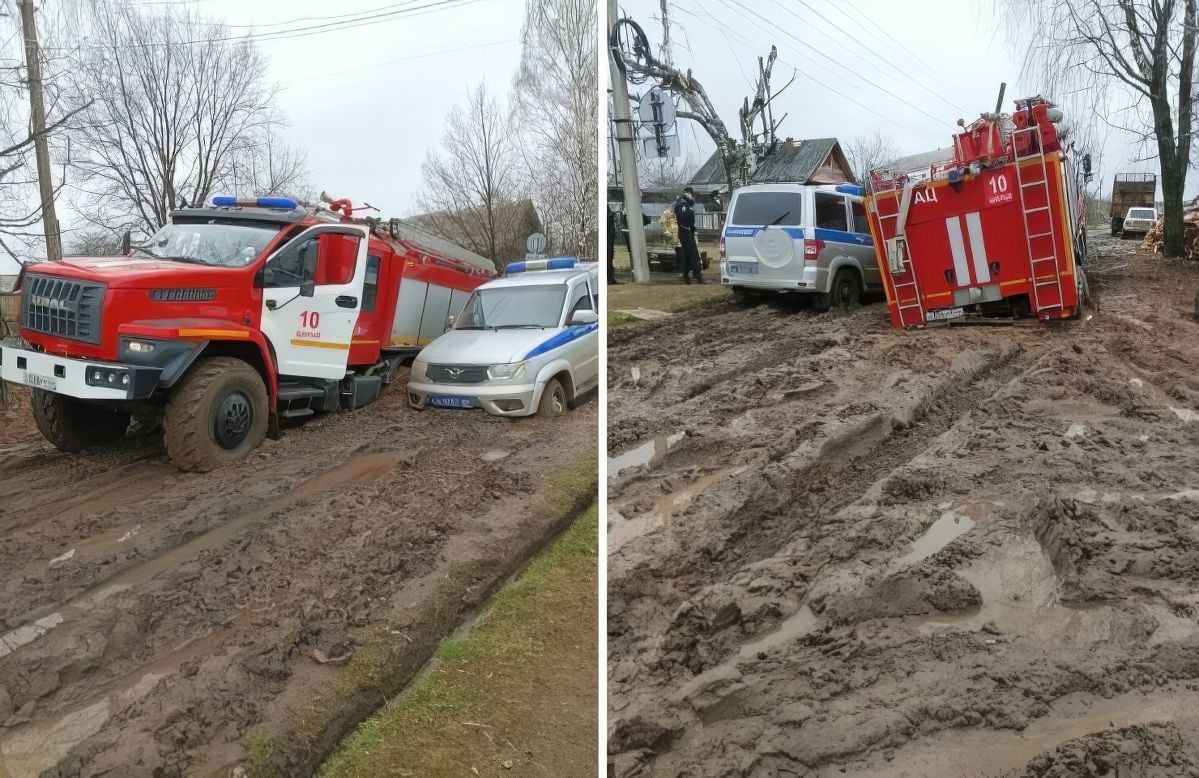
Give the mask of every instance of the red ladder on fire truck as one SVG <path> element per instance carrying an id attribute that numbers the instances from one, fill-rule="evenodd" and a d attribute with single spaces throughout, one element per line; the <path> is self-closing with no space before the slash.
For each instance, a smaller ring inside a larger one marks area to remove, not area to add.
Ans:
<path id="1" fill-rule="evenodd" d="M 895 219 L 895 238 L 887 242 L 886 252 L 891 272 L 893 292 L 900 319 L 904 326 L 923 326 L 926 316 L 916 273 L 911 260 L 905 233 L 906 223 L 914 186 L 909 182 L 905 182 L 898 203 L 897 211 L 893 214 L 880 215 L 879 220 Z M 916 317 L 913 322 L 908 315 L 908 311 L 916 311 Z M 896 280 L 906 273 L 909 280 L 903 281 Z M 905 299 L 904 293 L 910 290 L 913 296 Z"/>
<path id="2" fill-rule="evenodd" d="M 1030 261 L 1033 314 L 1039 315 L 1043 310 L 1063 307 L 1064 299 L 1061 286 L 1060 271 L 1055 222 L 1051 212 L 1048 170 L 1040 136 L 1040 127 L 1035 123 L 1028 127 L 1013 130 L 1013 139 L 1015 168 L 1026 239 L 1026 246 Z M 1025 181 L 1023 161 L 1034 159 L 1038 162 L 1028 166 L 1034 170 L 1039 166 L 1040 179 Z M 1040 213 L 1046 214 L 1047 231 L 1033 232 L 1033 216 Z M 1036 199 L 1042 204 L 1030 207 L 1025 190 L 1044 195 Z M 1034 245 L 1041 247 L 1046 238 L 1049 242 L 1049 254 L 1034 253 Z M 1022 155 L 1020 137 L 1024 133 L 1027 137 L 1027 152 Z"/>

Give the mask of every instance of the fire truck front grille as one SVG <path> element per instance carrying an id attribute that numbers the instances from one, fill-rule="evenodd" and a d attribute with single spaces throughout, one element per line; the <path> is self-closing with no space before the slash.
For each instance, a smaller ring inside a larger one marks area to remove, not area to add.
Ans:
<path id="1" fill-rule="evenodd" d="M 31 273 L 26 276 L 22 289 L 21 316 L 22 326 L 33 331 L 98 345 L 101 339 L 100 320 L 105 288 L 102 284 L 76 281 Z"/>
<path id="2" fill-rule="evenodd" d="M 455 366 L 429 365 L 427 372 L 428 378 L 437 383 L 477 384 L 487 380 L 487 366 Z"/>

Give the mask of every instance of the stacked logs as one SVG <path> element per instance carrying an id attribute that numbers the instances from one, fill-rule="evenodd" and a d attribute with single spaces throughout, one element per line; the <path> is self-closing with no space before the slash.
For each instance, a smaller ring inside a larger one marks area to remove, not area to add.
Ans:
<path id="1" fill-rule="evenodd" d="M 1184 210 L 1184 250 L 1186 259 L 1193 260 L 1199 259 L 1199 208 L 1194 207 Z M 1163 229 L 1161 219 L 1148 231 L 1142 243 L 1142 247 L 1155 253 L 1161 253 L 1163 241 Z"/>

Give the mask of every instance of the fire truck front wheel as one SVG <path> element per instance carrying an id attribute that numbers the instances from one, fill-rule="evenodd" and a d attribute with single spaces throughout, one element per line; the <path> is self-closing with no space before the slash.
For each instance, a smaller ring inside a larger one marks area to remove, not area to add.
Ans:
<path id="1" fill-rule="evenodd" d="M 259 373 L 248 363 L 232 357 L 215 357 L 201 360 L 180 382 L 167 404 L 163 422 L 165 443 L 169 457 L 181 471 L 207 472 L 244 457 L 261 443 L 266 434 L 269 414 L 267 389 Z"/>
<path id="2" fill-rule="evenodd" d="M 118 409 L 95 406 L 74 398 L 51 392 L 34 389 L 31 397 L 33 414 L 36 425 L 47 441 L 63 452 L 74 453 L 111 444 L 123 437 L 130 421 L 129 414 Z"/>

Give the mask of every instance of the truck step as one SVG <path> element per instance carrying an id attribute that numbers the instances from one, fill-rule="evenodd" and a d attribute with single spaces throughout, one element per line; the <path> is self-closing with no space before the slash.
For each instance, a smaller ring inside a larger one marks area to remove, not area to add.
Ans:
<path id="1" fill-rule="evenodd" d="M 315 415 L 315 411 L 309 407 L 303 407 L 299 408 L 291 408 L 285 409 L 279 412 L 279 416 L 282 418 L 301 418 Z"/>
<path id="2" fill-rule="evenodd" d="M 309 398 L 323 397 L 325 394 L 325 389 L 302 384 L 280 383 L 278 390 L 278 396 L 280 403 Z"/>

